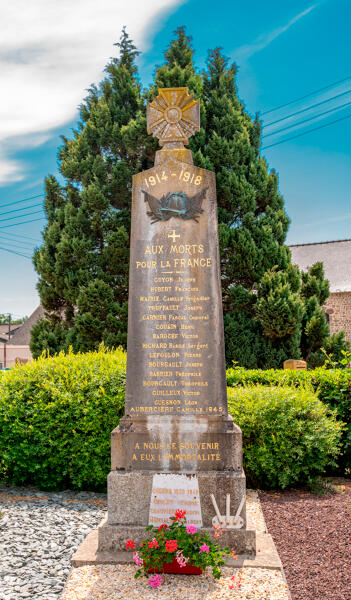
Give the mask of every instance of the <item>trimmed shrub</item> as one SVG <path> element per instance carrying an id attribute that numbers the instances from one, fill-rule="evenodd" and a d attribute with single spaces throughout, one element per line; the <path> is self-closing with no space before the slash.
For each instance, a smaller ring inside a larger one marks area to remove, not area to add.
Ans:
<path id="1" fill-rule="evenodd" d="M 338 420 L 347 424 L 342 435 L 342 451 L 338 460 L 338 468 L 334 472 L 350 474 L 351 470 L 351 369 L 330 369 L 319 368 L 312 370 L 303 370 L 299 371 L 289 370 L 247 370 L 241 367 L 227 369 L 227 381 L 228 385 L 235 388 L 247 385 L 289 386 L 297 388 L 309 385 L 317 392 L 320 400 L 331 408 L 336 410 Z"/>
<path id="2" fill-rule="evenodd" d="M 42 357 L 29 364 L 20 365 L 0 374 L 0 476 L 16 484 L 33 484 L 45 489 L 105 489 L 107 475 L 110 469 L 110 434 L 124 412 L 126 353 L 120 349 L 111 351 L 102 347 L 99 351 L 80 354 L 62 354 L 52 357 Z M 342 370 L 328 371 L 321 369 L 311 372 L 277 371 L 247 371 L 243 369 L 228 369 L 228 380 L 233 387 L 228 389 L 229 410 L 243 430 L 244 457 L 249 481 L 267 487 L 285 487 L 294 483 L 308 481 L 329 466 L 334 464 L 341 428 L 312 391 L 304 389 L 308 381 L 321 390 L 324 400 L 332 406 L 344 407 L 351 397 L 347 372 Z M 266 385 L 244 387 L 257 380 Z"/>
<path id="3" fill-rule="evenodd" d="M 228 399 L 229 411 L 235 422 L 242 428 L 243 440 L 244 466 L 250 484 L 263 488 L 285 488 L 292 485 L 310 483 L 318 476 L 323 474 L 327 466 L 335 464 L 335 460 L 340 450 L 340 441 L 342 430 L 342 424 L 336 420 L 335 413 L 328 410 L 312 390 L 307 388 L 271 387 L 257 385 L 243 388 L 228 389 Z"/>
<path id="4" fill-rule="evenodd" d="M 67 487 L 78 489 L 99 489 L 106 486 L 106 478 L 110 468 L 110 434 L 112 429 L 117 426 L 124 409 L 126 355 L 123 350 L 109 351 L 101 347 L 99 352 L 91 352 L 84 354 L 62 354 L 52 357 L 42 357 L 31 363 L 14 367 L 0 376 L 0 474 L 14 484 L 33 484 L 46 489 L 61 489 Z"/>

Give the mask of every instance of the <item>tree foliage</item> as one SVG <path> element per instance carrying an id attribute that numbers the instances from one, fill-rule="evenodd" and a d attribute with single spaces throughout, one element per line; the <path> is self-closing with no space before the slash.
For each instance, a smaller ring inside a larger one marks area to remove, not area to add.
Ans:
<path id="1" fill-rule="evenodd" d="M 291 262 L 290 251 L 284 243 L 289 224 L 282 197 L 278 190 L 278 177 L 260 154 L 261 125 L 258 116 L 252 119 L 239 99 L 236 86 L 236 66 L 230 64 L 219 47 L 209 52 L 206 69 L 200 74 L 194 67 L 192 40 L 181 26 L 165 53 L 165 62 L 156 69 L 154 83 L 142 92 L 135 63 L 138 52 L 124 29 L 118 44 L 120 58 L 112 58 L 106 68 L 106 76 L 98 88 L 93 84 L 80 110 L 80 121 L 71 139 L 64 138 L 59 153 L 59 169 L 66 182 L 62 187 L 53 176 L 47 177 L 45 207 L 48 219 L 43 246 L 34 254 L 34 263 L 39 275 L 38 290 L 48 317 L 33 330 L 32 349 L 36 357 L 44 347 L 57 351 L 72 345 L 75 350 L 94 350 L 102 340 L 107 346 L 126 345 L 129 245 L 132 175 L 152 166 L 157 141 L 146 133 L 146 104 L 157 92 L 158 87 L 187 87 L 201 102 L 201 130 L 190 139 L 190 146 L 197 166 L 212 170 L 216 173 L 224 319 L 227 361 L 250 367 L 278 367 L 287 358 L 313 357 L 328 337 L 328 327 L 321 306 L 329 293 L 320 264 L 302 276 Z"/>

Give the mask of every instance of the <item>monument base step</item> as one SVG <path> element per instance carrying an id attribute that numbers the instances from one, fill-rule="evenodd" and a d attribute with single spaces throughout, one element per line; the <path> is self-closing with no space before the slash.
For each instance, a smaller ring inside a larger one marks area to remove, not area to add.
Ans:
<path id="1" fill-rule="evenodd" d="M 106 519 L 103 520 L 97 529 L 91 531 L 78 548 L 71 560 L 72 566 L 77 567 L 87 565 L 110 564 L 128 564 L 133 562 L 132 557 L 132 552 L 128 552 L 124 550 L 99 550 L 99 530 L 106 525 Z M 256 536 L 253 535 L 256 541 L 256 554 L 243 553 L 239 554 L 237 560 L 229 559 L 226 561 L 226 565 L 235 568 L 249 567 L 254 568 L 264 568 L 276 570 L 282 570 L 282 565 L 277 550 L 270 534 L 264 533 L 257 533 L 255 531 L 245 530 L 249 537 L 256 533 Z"/>
<path id="2" fill-rule="evenodd" d="M 108 525 L 107 518 L 100 523 L 98 530 L 98 551 L 102 553 L 109 552 L 118 552 L 125 551 L 125 545 L 127 540 L 132 539 L 138 547 L 143 539 L 145 539 L 145 526 Z M 251 556 L 256 555 L 256 532 L 251 530 L 241 529 L 233 529 L 229 530 L 224 530 L 219 539 L 217 540 L 220 546 L 227 546 L 234 549 L 237 554 L 245 554 Z M 213 528 L 204 527 L 199 530 L 213 536 Z"/>

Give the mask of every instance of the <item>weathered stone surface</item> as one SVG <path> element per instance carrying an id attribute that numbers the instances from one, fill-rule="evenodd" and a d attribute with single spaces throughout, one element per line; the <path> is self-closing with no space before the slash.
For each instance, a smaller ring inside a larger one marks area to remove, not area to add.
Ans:
<path id="1" fill-rule="evenodd" d="M 107 553 L 105 552 L 116 553 L 125 550 L 125 544 L 127 539 L 132 539 L 138 546 L 145 537 L 145 527 L 132 525 L 125 526 L 121 525 L 117 526 L 104 523 L 98 527 L 98 552 Z M 238 554 L 255 555 L 256 549 L 256 540 L 255 531 L 251 530 L 238 529 L 236 530 L 225 530 L 217 542 L 222 546 L 228 546 L 235 549 Z M 200 530 L 212 535 L 213 529 L 204 527 Z"/>
<path id="2" fill-rule="evenodd" d="M 239 553 L 237 560 L 228 557 L 225 561 L 225 565 L 233 568 L 240 569 L 244 567 L 257 568 L 262 568 L 274 570 L 282 570 L 282 565 L 276 548 L 271 535 L 256 532 L 256 553 Z M 89 534 L 73 556 L 71 561 L 73 567 L 78 567 L 86 565 L 107 564 L 124 564 L 133 563 L 132 553 L 124 550 L 118 551 L 113 551 L 109 550 L 102 552 L 98 550 L 98 527 Z M 253 530 L 249 530 L 249 536 L 253 534 Z"/>
<path id="3" fill-rule="evenodd" d="M 227 414 L 224 345 L 216 211 L 215 174 L 169 158 L 159 166 L 134 176 L 133 182 L 133 198 L 130 273 L 126 402 L 126 415 L 132 417 L 150 415 L 183 417 L 190 414 L 211 416 Z"/>
<path id="4" fill-rule="evenodd" d="M 126 472 L 112 471 L 108 477 L 108 525 L 135 525 L 146 527 L 148 523 L 153 473 L 149 471 L 140 471 Z M 221 472 L 198 472 L 198 477 L 203 524 L 207 527 L 212 527 L 212 518 L 216 515 L 209 495 L 214 494 L 221 514 L 225 514 L 225 499 L 227 494 L 231 494 L 231 515 L 235 513 L 246 491 L 246 482 L 244 472 L 236 473 L 228 471 Z M 246 525 L 246 511 L 244 506 L 241 516 L 244 520 L 244 528 Z"/>
<path id="5" fill-rule="evenodd" d="M 214 419 L 192 415 L 185 417 L 147 417 L 143 419 L 133 420 L 125 417 L 111 435 L 111 461 L 112 469 L 141 469 L 166 472 L 177 471 L 189 473 L 214 470 L 219 471 L 224 469 L 242 472 L 242 436 L 240 428 L 234 424 L 231 418 Z"/>
<path id="6" fill-rule="evenodd" d="M 302 360 L 294 359 L 288 359 L 284 361 L 283 366 L 284 369 L 297 370 L 306 369 L 307 365 L 306 361 Z"/>

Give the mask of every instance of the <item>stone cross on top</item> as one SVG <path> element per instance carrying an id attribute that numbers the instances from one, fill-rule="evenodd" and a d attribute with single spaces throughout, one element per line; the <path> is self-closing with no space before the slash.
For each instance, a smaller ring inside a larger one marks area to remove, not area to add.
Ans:
<path id="1" fill-rule="evenodd" d="M 152 102 L 147 105 L 147 132 L 158 138 L 160 145 L 167 148 L 180 147 L 189 143 L 189 139 L 195 132 L 200 130 L 200 104 L 199 100 L 194 100 L 193 94 L 189 95 L 187 86 L 180 88 L 159 88 L 159 95 Z"/>

